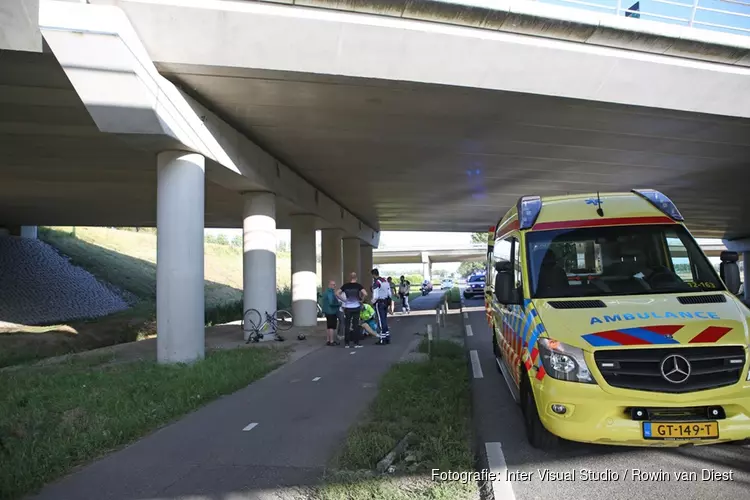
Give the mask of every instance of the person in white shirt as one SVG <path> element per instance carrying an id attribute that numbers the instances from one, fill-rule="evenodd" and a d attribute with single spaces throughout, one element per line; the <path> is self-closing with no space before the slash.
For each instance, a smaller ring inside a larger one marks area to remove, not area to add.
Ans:
<path id="1" fill-rule="evenodd" d="M 391 288 L 387 280 L 379 275 L 379 269 L 372 269 L 371 274 L 373 278 L 372 290 L 373 292 L 373 301 L 377 315 L 379 328 L 380 330 L 378 344 L 390 344 L 390 333 L 387 321 L 388 305 L 388 301 L 391 296 Z"/>
<path id="2" fill-rule="evenodd" d="M 399 290 L 399 295 L 401 299 L 402 303 L 402 312 L 410 313 L 409 296 L 411 283 L 402 275 L 400 277 Z"/>

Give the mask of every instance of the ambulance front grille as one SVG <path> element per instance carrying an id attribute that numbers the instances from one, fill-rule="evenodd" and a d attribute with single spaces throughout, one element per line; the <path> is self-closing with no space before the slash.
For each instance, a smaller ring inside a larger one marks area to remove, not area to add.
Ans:
<path id="1" fill-rule="evenodd" d="M 594 353 L 595 361 L 600 372 L 608 384 L 613 387 L 653 392 L 676 393 L 694 392 L 732 385 L 739 381 L 745 362 L 745 352 L 743 346 L 716 346 L 714 347 L 650 348 L 603 350 Z M 690 365 L 689 375 L 680 383 L 669 382 L 662 372 L 662 361 L 674 353 L 686 359 Z"/>

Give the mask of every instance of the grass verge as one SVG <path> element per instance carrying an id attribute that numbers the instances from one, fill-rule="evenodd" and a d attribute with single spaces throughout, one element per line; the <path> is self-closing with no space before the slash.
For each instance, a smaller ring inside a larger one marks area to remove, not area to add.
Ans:
<path id="1" fill-rule="evenodd" d="M 233 392 L 260 378 L 282 363 L 286 350 L 260 348 L 208 352 L 205 360 L 189 365 L 160 365 L 148 362 L 108 365 L 106 357 L 73 361 L 47 367 L 30 367 L 8 372 L 0 372 L 0 499 L 7 500 L 18 498 L 65 474 L 75 467 L 131 442 L 161 426 L 205 404 L 219 396 Z"/>
<path id="2" fill-rule="evenodd" d="M 473 498 L 477 491 L 476 484 L 470 483 L 432 481 L 431 469 L 446 471 L 473 471 L 473 460 L 471 446 L 470 407 L 470 384 L 463 347 L 449 341 L 437 341 L 433 346 L 434 358 L 429 362 L 396 364 L 382 379 L 377 397 L 371 406 L 366 420 L 352 429 L 341 452 L 334 461 L 332 474 L 327 478 L 326 483 L 315 491 L 314 498 L 321 500 L 449 499 L 454 500 Z M 381 459 L 410 431 L 415 437 L 404 454 L 404 460 L 396 463 L 396 475 L 374 476 L 370 473 Z"/>

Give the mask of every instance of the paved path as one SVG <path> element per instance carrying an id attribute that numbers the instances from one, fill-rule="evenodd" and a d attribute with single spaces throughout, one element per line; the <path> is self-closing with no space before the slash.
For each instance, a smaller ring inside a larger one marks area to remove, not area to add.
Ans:
<path id="1" fill-rule="evenodd" d="M 483 310 L 468 313 L 472 334 L 467 340 L 469 351 L 476 351 L 482 377 L 473 379 L 474 389 L 473 400 L 476 427 L 482 449 L 487 450 L 486 443 L 500 443 L 490 446 L 492 465 L 497 466 L 504 458 L 508 471 L 534 471 L 531 481 L 519 480 L 496 485 L 500 490 L 500 500 L 533 500 L 550 498 L 550 488 L 554 488 L 554 497 L 581 500 L 641 498 L 646 499 L 664 498 L 684 500 L 731 499 L 750 499 L 750 451 L 747 447 L 732 445 L 707 446 L 669 450 L 597 446 L 572 443 L 556 453 L 545 453 L 530 447 L 526 439 L 520 408 L 515 403 L 503 378 L 497 370 L 491 345 L 491 336 Z M 619 474 L 619 481 L 593 480 L 583 481 L 580 472 L 575 482 L 558 481 L 548 482 L 541 481 L 539 472 L 546 469 L 558 472 L 589 470 L 605 473 L 609 471 Z M 702 469 L 721 471 L 734 471 L 732 481 L 701 481 Z M 670 480 L 638 481 L 633 478 L 633 470 L 652 472 L 665 471 Z M 676 481 L 673 472 L 697 472 L 697 481 Z M 483 307 L 483 298 L 465 301 L 466 307 Z"/>
<path id="2" fill-rule="evenodd" d="M 106 457 L 46 488 L 35 499 L 40 500 L 61 500 L 244 499 L 267 499 L 293 493 L 284 489 L 314 484 L 324 471 L 324 466 L 340 447 L 349 429 L 361 416 L 376 394 L 379 379 L 410 347 L 424 323 L 424 317 L 397 315 L 391 317 L 392 344 L 380 347 L 367 339 L 364 348 L 322 347 L 272 373 L 244 389 L 218 400 L 124 449 Z M 413 309 L 433 306 L 440 297 L 437 293 L 414 302 Z"/>

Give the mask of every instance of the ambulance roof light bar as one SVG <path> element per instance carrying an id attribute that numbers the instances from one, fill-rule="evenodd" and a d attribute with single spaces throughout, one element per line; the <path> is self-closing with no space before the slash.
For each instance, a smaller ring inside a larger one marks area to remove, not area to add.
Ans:
<path id="1" fill-rule="evenodd" d="M 681 222 L 685 220 L 673 202 L 661 192 L 651 189 L 634 189 L 633 192 L 639 195 L 651 203 L 651 204 L 674 220 Z"/>
<path id="2" fill-rule="evenodd" d="M 542 207 L 541 196 L 524 196 L 519 199 L 517 206 L 519 225 L 519 230 L 528 229 L 533 226 L 537 219 Z"/>

